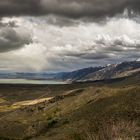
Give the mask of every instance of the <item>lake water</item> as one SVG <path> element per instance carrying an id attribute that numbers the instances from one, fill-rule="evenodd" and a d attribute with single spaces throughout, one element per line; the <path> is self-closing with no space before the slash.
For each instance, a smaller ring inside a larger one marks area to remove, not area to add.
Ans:
<path id="1" fill-rule="evenodd" d="M 0 79 L 0 84 L 67 84 L 64 82 L 55 81 L 49 80 L 36 80 L 22 79 Z"/>

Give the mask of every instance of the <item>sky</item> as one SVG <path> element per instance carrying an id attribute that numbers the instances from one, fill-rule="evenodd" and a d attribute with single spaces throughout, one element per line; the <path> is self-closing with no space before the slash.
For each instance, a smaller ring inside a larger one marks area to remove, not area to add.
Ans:
<path id="1" fill-rule="evenodd" d="M 0 0 L 0 72 L 51 72 L 70 71 L 86 67 L 104 65 L 126 61 L 140 60 L 140 0 L 67 0 Z"/>

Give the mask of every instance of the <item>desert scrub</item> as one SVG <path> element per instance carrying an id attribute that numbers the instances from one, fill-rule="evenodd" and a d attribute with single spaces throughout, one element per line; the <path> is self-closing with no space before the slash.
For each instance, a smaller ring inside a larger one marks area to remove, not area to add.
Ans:
<path id="1" fill-rule="evenodd" d="M 99 128 L 98 128 L 96 132 L 94 127 L 97 127 L 95 123 L 95 126 L 94 124 L 88 123 L 88 124 L 84 130 L 83 128 L 83 132 L 82 134 L 84 138 L 84 140 L 139 140 L 140 138 L 140 127 L 135 123 L 137 122 L 130 122 L 122 120 L 123 121 L 115 122 L 108 122 L 101 124 Z"/>
<path id="2" fill-rule="evenodd" d="M 83 134 L 79 132 L 78 131 L 78 130 L 74 128 L 70 130 L 69 131 L 69 135 L 70 139 L 75 140 L 86 140 L 83 136 Z"/>
<path id="3" fill-rule="evenodd" d="M 52 119 L 48 121 L 48 128 L 50 128 L 54 127 L 54 125 L 58 122 L 57 119 Z"/>

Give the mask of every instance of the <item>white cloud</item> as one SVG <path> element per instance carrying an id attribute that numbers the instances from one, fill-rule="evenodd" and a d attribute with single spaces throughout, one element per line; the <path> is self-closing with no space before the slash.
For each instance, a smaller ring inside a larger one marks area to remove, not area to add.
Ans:
<path id="1" fill-rule="evenodd" d="M 113 61 L 121 61 L 135 59 L 140 55 L 140 23 L 135 20 L 131 19 L 118 17 L 114 18 L 109 18 L 105 24 L 101 24 L 94 22 L 84 22 L 80 20 L 72 20 L 72 22 L 69 26 L 65 26 L 65 19 L 54 16 L 47 16 L 45 17 L 30 17 L 8 18 L 3 18 L 3 22 L 15 21 L 17 25 L 23 29 L 27 29 L 32 35 L 33 43 L 19 50 L 11 52 L 0 54 L 0 68 L 6 67 L 8 71 L 9 70 L 22 71 L 34 70 L 38 71 L 45 70 L 52 71 L 58 71 L 75 69 L 92 65 L 97 65 L 109 63 L 113 63 Z M 57 26 L 58 20 L 62 20 L 61 24 L 63 26 Z M 52 22 L 57 24 L 51 24 Z M 62 24 L 63 20 L 64 24 Z"/>

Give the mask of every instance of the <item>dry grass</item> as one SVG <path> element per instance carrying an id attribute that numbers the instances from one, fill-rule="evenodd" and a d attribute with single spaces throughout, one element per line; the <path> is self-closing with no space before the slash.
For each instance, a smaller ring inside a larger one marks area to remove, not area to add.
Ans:
<path id="1" fill-rule="evenodd" d="M 47 88 L 41 89 L 41 93 L 36 94 L 32 98 L 31 88 L 25 90 L 31 94 L 29 99 L 24 98 L 27 93 L 23 95 L 23 93 L 14 95 L 12 95 L 12 100 L 16 97 L 13 103 L 8 109 L 14 109 L 14 107 L 25 105 L 26 107 L 22 109 L 17 109 L 17 111 L 11 111 L 9 114 L 7 113 L 8 116 L 1 120 L 0 132 L 0 136 L 19 139 L 23 132 L 27 132 L 23 136 L 25 139 L 27 136 L 35 138 L 32 139 L 37 140 L 139 140 L 139 134 L 140 130 L 139 128 L 140 120 L 138 116 L 140 114 L 139 109 L 140 89 L 139 85 L 131 85 L 127 86 L 126 84 L 120 86 L 120 82 L 119 85 L 117 84 L 112 87 L 109 85 L 101 85 L 97 86 L 93 85 L 83 86 L 83 84 L 75 85 L 69 85 L 70 87 L 68 89 L 68 85 L 62 87 L 62 85 L 58 87 L 59 86 L 52 87 L 52 91 L 51 95 L 46 95 L 38 100 L 34 100 L 36 99 L 45 93 Z M 57 100 L 47 103 L 40 103 L 41 99 L 43 98 L 43 102 L 47 97 L 56 96 L 61 96 L 65 97 L 61 100 Z M 7 109 L 3 106 L 3 111 Z M 69 130 L 74 130 L 70 134 Z M 14 134 L 11 130 L 15 129 Z M 20 91 L 18 88 L 16 91 Z M 44 109 L 38 109 L 41 107 Z M 32 92 L 36 90 L 34 89 Z"/>
<path id="2" fill-rule="evenodd" d="M 48 101 L 49 100 L 53 98 L 51 97 L 47 97 L 49 98 L 44 98 L 32 100 L 23 101 L 14 103 L 13 106 L 26 106 L 38 104 L 42 102 Z"/>
<path id="3" fill-rule="evenodd" d="M 134 139 L 133 140 L 138 138 L 139 137 L 138 134 L 140 131 L 140 129 L 136 123 L 137 122 L 130 122 L 129 120 L 129 122 L 122 120 L 124 121 L 120 121 L 115 123 L 110 124 L 106 124 L 103 128 L 103 131 L 100 132 L 101 135 L 100 136 L 101 138 L 99 139 L 105 138 L 105 137 L 109 140 L 109 139 L 111 140 L 115 139 L 113 140 L 130 140 Z"/>
<path id="4" fill-rule="evenodd" d="M 96 125 L 96 122 L 87 122 L 84 127 L 81 127 L 81 129 L 73 129 L 72 133 L 70 134 L 71 140 L 139 140 L 140 138 L 140 127 L 136 124 L 137 123 L 133 121 L 129 121 L 121 120 L 123 121 L 114 122 L 110 120 L 110 122 L 102 123 L 98 129 Z M 96 126 L 96 130 L 95 132 L 95 128 Z"/>

